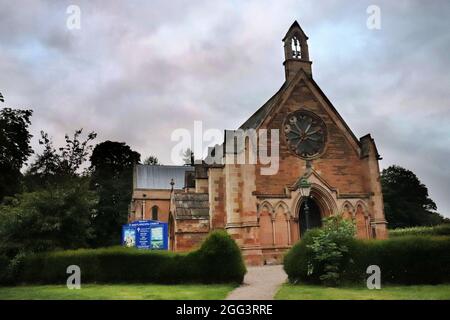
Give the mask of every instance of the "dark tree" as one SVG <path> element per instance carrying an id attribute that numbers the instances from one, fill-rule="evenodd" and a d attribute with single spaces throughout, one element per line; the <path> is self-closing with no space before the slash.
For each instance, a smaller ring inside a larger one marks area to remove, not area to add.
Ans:
<path id="1" fill-rule="evenodd" d="M 59 249 L 73 249 L 87 246 L 92 235 L 91 218 L 94 213 L 96 202 L 96 194 L 89 189 L 88 177 L 76 179 L 62 185 L 56 185 L 51 188 L 43 189 L 33 192 L 26 192 L 18 195 L 14 198 L 8 197 L 0 207 L 0 252 L 12 257 L 21 252 L 38 252 Z"/>
<path id="2" fill-rule="evenodd" d="M 97 145 L 94 149 L 90 159 L 91 163 L 91 187 L 97 192 L 99 199 L 97 209 L 97 213 L 93 219 L 93 226 L 95 230 L 95 237 L 94 246 L 99 246 L 118 245 L 120 242 L 121 226 L 127 222 L 128 216 L 128 209 L 131 201 L 133 168 L 140 160 L 140 154 L 134 151 L 127 145 L 119 142 L 106 141 Z"/>
<path id="3" fill-rule="evenodd" d="M 30 140 L 32 136 L 28 130 L 30 123 L 30 118 L 32 114 L 32 110 L 21 110 L 8 108 L 0 109 L 0 197 L 0 201 L 7 195 L 12 195 L 20 191 L 20 182 L 22 176 L 20 170 L 28 158 L 33 152 L 30 145 Z"/>
<path id="4" fill-rule="evenodd" d="M 443 222 L 444 218 L 435 211 L 437 208 L 435 202 L 429 198 L 427 187 L 423 184 L 413 172 L 399 166 L 394 165 L 383 170 L 381 176 L 381 181 L 383 193 L 386 219 L 390 228 L 408 227 L 417 226 L 435 225 Z"/>
<path id="5" fill-rule="evenodd" d="M 56 150 L 51 139 L 46 132 L 41 131 L 41 138 L 38 143 L 44 146 L 43 152 L 37 156 L 36 160 L 31 164 L 27 171 L 25 176 L 26 184 L 29 190 L 33 190 L 55 184 L 60 184 L 64 183 L 68 180 L 79 177 L 81 168 L 88 158 L 93 147 L 90 142 L 96 138 L 96 133 L 92 132 L 88 134 L 86 138 L 82 140 L 82 128 L 75 131 L 71 139 L 66 133 L 65 138 L 66 144 Z"/>
<path id="6" fill-rule="evenodd" d="M 150 156 L 145 159 L 143 163 L 143 164 L 148 165 L 160 165 L 158 158 L 155 156 L 150 155 Z"/>

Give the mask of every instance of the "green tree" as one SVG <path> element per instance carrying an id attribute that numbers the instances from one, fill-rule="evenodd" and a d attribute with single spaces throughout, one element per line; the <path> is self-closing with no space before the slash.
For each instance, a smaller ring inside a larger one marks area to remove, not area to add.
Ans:
<path id="1" fill-rule="evenodd" d="M 441 224 L 444 220 L 443 217 L 436 212 L 437 207 L 435 203 L 429 196 L 427 187 L 423 184 L 413 172 L 397 165 L 393 165 L 383 170 L 381 176 L 381 181 L 384 201 L 385 213 L 389 228 L 421 226 Z"/>
<path id="2" fill-rule="evenodd" d="M 116 245 L 120 243 L 121 230 L 121 226 L 127 222 L 129 205 L 131 201 L 133 166 L 140 161 L 140 154 L 132 150 L 126 143 L 106 141 L 97 145 L 94 149 L 90 159 L 91 163 L 91 186 L 97 193 L 99 197 L 97 212 L 93 219 L 93 226 L 95 230 L 95 240 L 93 244 L 96 246 Z"/>
<path id="3" fill-rule="evenodd" d="M 346 256 L 349 250 L 348 244 L 354 237 L 356 229 L 353 222 L 345 219 L 340 215 L 333 215 L 324 219 L 324 226 L 317 230 L 315 235 L 312 238 L 312 243 L 307 244 L 307 248 L 312 249 L 312 258 L 308 267 L 310 274 L 319 273 L 319 280 L 325 284 L 333 286 L 339 284 L 343 267 L 346 262 Z"/>
<path id="4" fill-rule="evenodd" d="M 65 183 L 68 180 L 79 177 L 81 173 L 80 171 L 87 160 L 93 148 L 90 142 L 96 138 L 96 133 L 90 132 L 85 139 L 81 139 L 82 129 L 78 129 L 74 133 L 72 137 L 65 135 L 65 145 L 56 150 L 50 137 L 43 131 L 41 131 L 41 137 L 38 143 L 44 146 L 44 150 L 37 157 L 27 170 L 25 177 L 26 184 L 29 190 L 35 190 L 41 188 L 46 188 L 50 185 Z"/>
<path id="5" fill-rule="evenodd" d="M 96 196 L 89 188 L 88 178 L 81 178 L 62 185 L 56 185 L 51 188 L 43 189 L 33 192 L 26 192 L 13 198 L 9 197 L 5 198 L 4 204 L 0 206 L 0 252 L 5 253 L 11 257 L 21 252 L 39 252 L 57 249 L 73 249 L 87 246 L 93 230 L 90 226 L 91 217 L 95 214 Z"/>
<path id="6" fill-rule="evenodd" d="M 160 165 L 158 158 L 155 156 L 150 155 L 150 156 L 145 159 L 143 163 L 146 165 Z"/>
<path id="7" fill-rule="evenodd" d="M 32 114 L 32 110 L 22 110 L 7 108 L 0 109 L 0 173 L 0 201 L 7 195 L 12 195 L 20 191 L 20 182 L 22 176 L 20 170 L 28 158 L 33 152 L 30 145 L 30 140 L 32 136 L 29 132 L 30 118 Z"/>

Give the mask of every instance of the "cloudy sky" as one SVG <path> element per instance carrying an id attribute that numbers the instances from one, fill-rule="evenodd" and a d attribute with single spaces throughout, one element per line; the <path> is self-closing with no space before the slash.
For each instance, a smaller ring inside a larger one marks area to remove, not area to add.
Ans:
<path id="1" fill-rule="evenodd" d="M 202 120 L 204 128 L 235 129 L 273 94 L 284 82 L 282 38 L 293 21 L 297 19 L 310 38 L 309 45 L 315 79 L 358 137 L 370 132 L 375 139 L 382 157 L 381 167 L 398 164 L 414 171 L 428 187 L 441 212 L 450 217 L 450 1 L 429 1 L 298 1 L 167 1 L 24 1 L 0 0 L 0 88 L 9 106 L 33 109 L 33 146 L 38 150 L 37 138 L 40 130 L 48 131 L 58 145 L 65 134 L 80 128 L 98 133 L 98 142 L 108 139 L 127 143 L 145 157 L 154 153 L 164 164 L 170 164 L 171 134 L 175 128 L 193 129 L 194 120 Z M 67 29 L 67 7 L 73 4 L 81 9 L 81 29 Z M 381 30 L 367 29 L 368 5 L 378 5 L 381 13 Z"/>

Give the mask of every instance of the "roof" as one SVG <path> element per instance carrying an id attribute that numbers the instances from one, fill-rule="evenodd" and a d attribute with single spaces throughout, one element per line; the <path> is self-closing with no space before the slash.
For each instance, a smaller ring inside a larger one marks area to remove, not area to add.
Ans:
<path id="1" fill-rule="evenodd" d="M 277 98 L 282 95 L 284 91 L 288 89 L 288 87 L 296 85 L 296 80 L 289 82 L 285 82 L 275 95 L 274 95 L 261 107 L 245 122 L 241 125 L 239 129 L 258 129 L 272 110 L 276 107 L 278 100 Z M 332 103 L 311 76 L 305 76 L 313 85 L 328 104 L 331 110 L 337 117 L 341 121 L 345 128 L 350 134 L 350 135 L 357 145 L 360 146 L 360 142 L 353 132 L 339 113 Z M 305 73 L 301 69 L 300 72 Z"/>
<path id="2" fill-rule="evenodd" d="M 302 36 L 304 36 L 306 40 L 308 37 L 303 30 L 297 21 L 294 21 L 293 23 L 288 30 L 285 36 L 283 37 L 282 41 L 285 41 L 286 39 L 290 34 L 292 32 L 295 30 L 297 30 L 301 32 Z"/>
<path id="3" fill-rule="evenodd" d="M 189 193 L 180 192 L 174 193 L 175 215 L 176 219 L 209 219 L 209 195 L 206 193 Z"/>
<path id="4" fill-rule="evenodd" d="M 185 172 L 190 171 L 194 171 L 194 167 L 190 166 L 177 166 L 155 165 L 144 165 L 138 164 L 135 168 L 135 189 L 171 189 L 171 182 L 172 178 L 174 182 L 174 189 L 183 189 L 185 186 Z"/>
<path id="5" fill-rule="evenodd" d="M 257 129 L 266 117 L 269 112 L 276 101 L 278 96 L 282 93 L 286 86 L 286 81 L 279 90 L 262 106 L 247 120 L 238 128 L 241 129 Z"/>

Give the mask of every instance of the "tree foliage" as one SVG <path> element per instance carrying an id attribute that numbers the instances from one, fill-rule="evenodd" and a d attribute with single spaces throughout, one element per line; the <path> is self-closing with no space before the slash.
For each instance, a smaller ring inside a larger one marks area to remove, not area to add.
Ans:
<path id="1" fill-rule="evenodd" d="M 384 203 L 386 219 L 390 228 L 408 227 L 418 226 L 435 225 L 442 223 L 444 220 L 442 216 L 435 212 L 437 208 L 435 203 L 429 196 L 427 187 L 423 184 L 413 172 L 399 166 L 394 165 L 383 170 L 381 176 L 381 181 L 383 192 Z"/>
<path id="2" fill-rule="evenodd" d="M 312 258 L 309 265 L 308 272 L 311 274 L 315 272 L 320 273 L 319 278 L 324 284 L 331 285 L 333 286 L 338 284 L 340 279 L 340 275 L 345 258 L 345 256 L 348 252 L 348 241 L 354 238 L 355 232 L 356 231 L 354 223 L 352 221 L 346 220 L 340 215 L 335 215 L 324 219 L 324 223 L 322 228 L 318 230 L 316 234 L 311 238 L 313 243 L 307 244 L 307 248 L 312 249 Z"/>
<path id="3" fill-rule="evenodd" d="M 97 193 L 99 197 L 96 216 L 93 219 L 93 225 L 95 229 L 95 237 L 94 246 L 116 245 L 120 242 L 121 226 L 127 222 L 129 205 L 131 201 L 132 185 L 132 174 L 134 165 L 140 161 L 140 154 L 132 150 L 126 143 L 106 141 L 97 145 L 94 150 L 90 159 L 91 163 L 90 170 L 92 174 L 91 179 L 91 186 Z"/>
<path id="4" fill-rule="evenodd" d="M 32 190 L 41 187 L 48 187 L 49 184 L 58 184 L 78 176 L 83 165 L 87 160 L 93 147 L 90 142 L 96 138 L 96 133 L 90 132 L 85 139 L 81 139 L 82 129 L 78 129 L 74 133 L 72 137 L 65 135 L 65 145 L 57 149 L 53 145 L 52 140 L 47 133 L 41 130 L 41 137 L 38 143 L 44 146 L 43 152 L 37 156 L 36 160 L 31 164 L 26 173 L 26 179 L 28 187 Z"/>
<path id="5" fill-rule="evenodd" d="M 0 110 L 0 194 L 0 201 L 7 195 L 12 195 L 20 191 L 20 185 L 21 175 L 20 170 L 28 158 L 33 152 L 30 144 L 30 140 L 32 136 L 29 132 L 30 119 L 32 115 L 32 110 L 24 110 L 4 108 Z"/>
<path id="6" fill-rule="evenodd" d="M 96 195 L 89 189 L 88 180 L 84 178 L 50 188 L 36 191 L 23 193 L 14 198 L 6 198 L 4 204 L 0 206 L 0 252 L 6 252 L 10 257 L 22 252 L 38 252 L 59 249 L 67 249 L 85 247 L 92 235 L 92 229 L 90 225 L 91 218 L 95 213 Z"/>
<path id="7" fill-rule="evenodd" d="M 148 165 L 160 165 L 158 158 L 155 156 L 150 155 L 150 156 L 145 159 L 143 163 L 143 164 Z"/>

